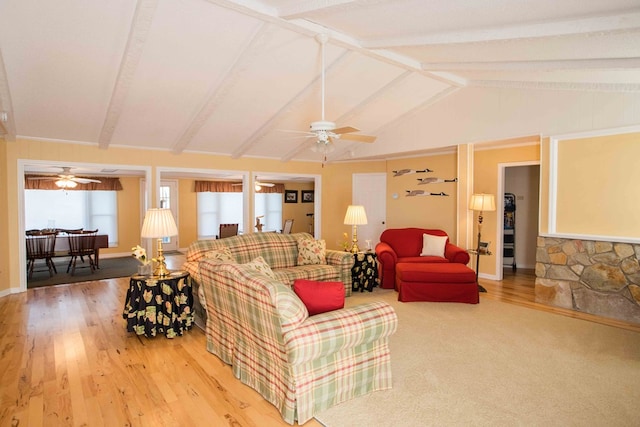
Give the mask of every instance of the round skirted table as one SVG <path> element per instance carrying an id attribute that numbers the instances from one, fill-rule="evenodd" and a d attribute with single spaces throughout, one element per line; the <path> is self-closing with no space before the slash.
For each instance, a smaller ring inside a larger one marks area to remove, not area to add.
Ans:
<path id="1" fill-rule="evenodd" d="M 153 337 L 159 334 L 163 334 L 168 338 L 172 338 L 191 328 L 194 322 L 193 309 L 193 299 L 191 283 L 189 273 L 185 271 L 174 271 L 166 276 L 140 275 L 138 274 L 131 276 L 123 312 L 123 318 L 127 320 L 127 331 L 149 337 Z"/>

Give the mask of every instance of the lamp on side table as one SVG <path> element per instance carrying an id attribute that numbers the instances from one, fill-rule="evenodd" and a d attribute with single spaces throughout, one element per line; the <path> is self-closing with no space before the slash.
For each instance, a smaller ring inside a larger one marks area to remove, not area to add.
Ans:
<path id="1" fill-rule="evenodd" d="M 176 236 L 178 232 L 176 224 L 170 210 L 168 209 L 152 208 L 147 210 L 142 228 L 141 237 L 146 238 L 157 238 L 157 250 L 158 254 L 156 260 L 157 266 L 154 272 L 154 276 L 164 277 L 170 275 L 167 269 L 163 252 L 162 242 L 163 238 L 168 237 Z"/>

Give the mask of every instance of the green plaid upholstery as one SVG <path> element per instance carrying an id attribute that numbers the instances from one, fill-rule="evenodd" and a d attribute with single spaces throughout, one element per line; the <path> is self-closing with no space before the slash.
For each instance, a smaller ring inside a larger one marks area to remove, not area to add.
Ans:
<path id="1" fill-rule="evenodd" d="M 228 248 L 238 263 L 243 264 L 251 261 L 257 257 L 262 256 L 280 280 L 285 284 L 291 286 L 296 279 L 302 279 L 322 281 L 339 281 L 344 284 L 346 296 L 350 296 L 352 291 L 352 283 L 351 270 L 354 261 L 351 253 L 333 250 L 326 250 L 326 258 L 327 264 L 298 266 L 297 262 L 298 252 L 298 239 L 314 239 L 309 233 L 282 234 L 278 233 L 253 233 L 215 240 L 202 240 L 194 241 L 188 248 L 186 256 L 187 261 L 183 267 L 191 276 L 194 298 L 195 323 L 203 329 L 206 321 L 201 315 L 207 315 L 203 308 L 206 304 L 205 296 L 200 289 L 200 283 L 199 262 L 204 260 L 206 252 L 216 249 Z"/>
<path id="2" fill-rule="evenodd" d="M 310 317 L 304 305 L 289 287 L 245 266 L 237 264 L 218 264 L 205 260 L 200 263 L 200 272 L 208 313 L 206 329 L 207 349 L 231 366 L 235 376 L 258 392 L 278 409 L 286 422 L 303 424 L 317 413 L 346 400 L 375 391 L 391 388 L 391 373 L 388 337 L 397 330 L 397 317 L 392 307 L 383 302 L 363 304 Z"/>

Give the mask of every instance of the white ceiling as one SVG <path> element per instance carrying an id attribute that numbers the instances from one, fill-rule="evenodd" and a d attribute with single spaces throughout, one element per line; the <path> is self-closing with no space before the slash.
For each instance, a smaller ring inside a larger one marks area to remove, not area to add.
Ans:
<path id="1" fill-rule="evenodd" d="M 310 122 L 321 119 L 320 73 L 321 65 L 320 47 L 313 36 L 324 32 L 331 37 L 326 49 L 326 118 L 342 126 L 353 126 L 379 138 L 373 145 L 340 140 L 329 160 L 391 156 L 416 151 L 415 145 L 395 136 L 402 130 L 421 127 L 422 119 L 415 112 L 438 104 L 453 94 L 473 88 L 517 87 L 543 91 L 558 90 L 640 93 L 640 0 L 491 0 L 376 0 L 360 1 L 338 0 L 137 0 L 0 1 L 0 112 L 7 112 L 6 121 L 0 121 L 0 133 L 8 141 L 23 137 L 97 144 L 101 147 L 128 146 L 224 154 L 237 158 L 247 156 L 317 161 L 320 156 L 309 149 L 313 141 L 285 130 L 307 131 Z M 433 150 L 449 143 L 436 138 L 422 142 L 418 150 Z"/>

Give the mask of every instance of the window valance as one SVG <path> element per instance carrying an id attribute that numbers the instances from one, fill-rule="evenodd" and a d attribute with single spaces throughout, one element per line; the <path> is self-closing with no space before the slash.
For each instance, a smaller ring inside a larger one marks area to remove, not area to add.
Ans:
<path id="1" fill-rule="evenodd" d="M 86 191 L 120 191 L 124 189 L 118 177 L 82 177 L 101 181 L 99 184 L 94 182 L 83 184 L 79 183 L 75 188 L 67 188 L 64 190 L 73 191 L 81 190 Z M 56 180 L 54 179 L 32 179 L 35 178 L 55 178 L 55 177 L 44 175 L 25 175 L 25 189 L 48 190 L 58 190 L 62 189 L 55 184 Z"/>
<path id="2" fill-rule="evenodd" d="M 195 192 L 242 192 L 242 185 L 237 185 L 239 182 L 221 181 L 203 181 L 195 180 Z M 263 186 L 259 192 L 260 193 L 284 193 L 285 188 L 284 184 L 274 184 L 274 187 L 269 187 Z"/>

